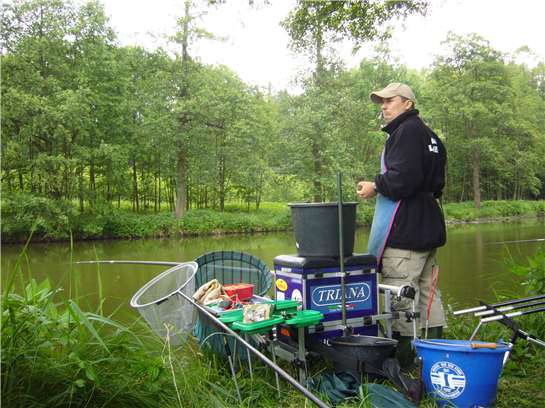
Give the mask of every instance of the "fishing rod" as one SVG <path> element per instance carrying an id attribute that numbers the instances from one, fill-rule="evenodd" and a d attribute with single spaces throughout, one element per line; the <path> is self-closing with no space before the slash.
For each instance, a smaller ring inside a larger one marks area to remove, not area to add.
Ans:
<path id="1" fill-rule="evenodd" d="M 83 261 L 73 262 L 76 264 L 121 264 L 119 263 L 128 264 L 133 264 L 167 266 L 175 266 L 182 265 L 186 262 L 155 261 L 146 261 L 124 260 L 98 260 L 96 261 Z M 238 267 L 222 266 L 224 270 L 250 271 L 253 270 L 250 268 Z"/>
<path id="2" fill-rule="evenodd" d="M 467 309 L 460 310 L 452 312 L 454 316 L 468 313 L 478 312 L 482 311 L 505 306 L 518 304 L 527 302 L 541 299 L 545 299 L 545 294 L 541 294 L 535 296 L 507 301 L 497 303 L 489 305 L 483 305 Z"/>
<path id="3" fill-rule="evenodd" d="M 508 318 L 531 314 L 545 311 L 545 307 L 541 307 L 535 309 L 504 314 L 495 315 L 490 317 L 488 317 L 481 319 L 481 322 L 484 323 L 501 320 L 507 317 Z"/>
<path id="4" fill-rule="evenodd" d="M 541 242 L 545 241 L 545 238 L 540 238 L 536 239 L 524 240 L 519 240 L 507 241 L 497 242 L 485 243 L 485 245 L 496 245 L 503 244 L 520 243 L 537 242 Z"/>
<path id="5" fill-rule="evenodd" d="M 174 292 L 180 295 L 193 306 L 203 313 L 213 322 L 225 332 L 234 337 L 237 341 L 241 343 L 250 351 L 288 382 L 292 385 L 307 398 L 321 408 L 328 408 L 330 407 L 317 397 L 310 391 L 298 382 L 280 367 L 246 341 L 211 313 L 203 306 L 199 304 L 180 290 Z M 106 261 L 80 261 L 75 263 L 92 264 L 102 263 L 115 264 L 133 264 L 156 265 L 167 265 L 182 266 L 186 262 L 178 263 L 171 262 L 151 261 L 110 260 Z M 185 287 L 187 281 L 181 286 Z M 193 277 L 193 274 L 188 280 Z"/>
<path id="6" fill-rule="evenodd" d="M 545 304 L 545 300 L 540 300 L 540 301 L 523 304 L 508 306 L 497 308 L 487 310 L 475 313 L 474 315 L 477 317 L 493 315 L 504 312 L 512 310 L 516 310 L 519 309 L 532 307 Z"/>
<path id="7" fill-rule="evenodd" d="M 125 260 L 97 260 L 93 261 L 78 261 L 73 263 L 78 264 L 137 264 L 148 265 L 169 266 L 176 266 L 184 264 L 186 262 L 179 262 L 157 261 L 147 261 Z"/>
<path id="8" fill-rule="evenodd" d="M 338 221 L 339 225 L 338 229 L 339 239 L 339 257 L 341 280 L 341 314 L 343 330 L 345 335 L 350 334 L 350 331 L 347 326 L 346 313 L 346 276 L 344 262 L 344 247 L 343 224 L 343 213 L 342 190 L 342 173 L 339 171 L 337 174 L 338 200 Z"/>
<path id="9" fill-rule="evenodd" d="M 512 330 L 513 334 L 510 340 L 510 344 L 512 345 L 516 342 L 517 338 L 521 338 L 525 340 L 539 345 L 545 348 L 545 342 L 526 332 L 520 329 L 519 325 L 510 317 L 525 315 L 545 311 L 545 307 L 524 311 L 506 314 L 496 310 L 499 315 L 488 317 L 480 320 L 477 326 L 471 336 L 469 341 L 472 341 L 483 324 L 488 322 L 497 321 Z M 504 367 L 512 351 L 512 349 L 505 353 L 503 361 Z M 493 305 L 485 305 L 484 306 L 494 309 Z"/>

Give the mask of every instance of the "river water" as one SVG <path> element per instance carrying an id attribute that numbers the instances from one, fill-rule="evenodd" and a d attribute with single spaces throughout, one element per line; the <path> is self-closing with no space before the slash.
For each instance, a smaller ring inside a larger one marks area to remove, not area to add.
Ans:
<path id="1" fill-rule="evenodd" d="M 106 299 L 103 306 L 107 314 L 117 310 L 117 317 L 125 318 L 132 315 L 128 302 L 136 291 L 164 268 L 153 266 L 115 265 L 71 265 L 70 260 L 128 260 L 190 261 L 206 252 L 217 250 L 231 250 L 247 252 L 260 258 L 272 268 L 274 257 L 281 254 L 292 254 L 296 252 L 295 241 L 291 232 L 261 234 L 197 237 L 178 239 L 157 239 L 141 240 L 76 242 L 72 251 L 68 243 L 31 244 L 21 262 L 23 271 L 39 280 L 48 277 L 55 287 L 62 287 L 66 296 L 74 297 L 76 293 L 71 287 L 70 282 L 79 282 L 78 294 L 85 305 L 92 310 L 97 306 L 100 279 L 103 295 Z M 518 262 L 523 262 L 540 248 L 545 248 L 545 241 L 534 241 L 545 238 L 545 221 L 541 219 L 528 219 L 515 222 L 490 224 L 468 224 L 448 226 L 448 244 L 438 251 L 440 269 L 439 286 L 442 292 L 444 301 L 457 308 L 475 305 L 478 299 L 493 301 L 497 292 L 516 296 L 523 293 L 519 277 L 513 275 L 506 265 L 506 260 L 511 258 Z M 1 260 L 3 287 L 14 267 L 23 245 L 3 245 Z M 356 235 L 355 252 L 365 252 L 369 229 L 358 229 Z"/>

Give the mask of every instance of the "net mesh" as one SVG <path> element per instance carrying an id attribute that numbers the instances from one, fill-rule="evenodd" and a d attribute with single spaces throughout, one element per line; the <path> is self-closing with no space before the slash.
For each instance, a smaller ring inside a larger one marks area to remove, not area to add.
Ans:
<path id="1" fill-rule="evenodd" d="M 188 262 L 173 267 L 163 272 L 145 285 L 134 295 L 131 301 L 131 306 L 136 308 L 151 328 L 157 335 L 166 340 L 168 335 L 171 344 L 176 345 L 181 343 L 193 330 L 193 320 L 194 312 L 192 304 L 179 294 L 181 292 L 191 297 L 195 290 L 195 276 L 198 266 L 195 262 Z"/>

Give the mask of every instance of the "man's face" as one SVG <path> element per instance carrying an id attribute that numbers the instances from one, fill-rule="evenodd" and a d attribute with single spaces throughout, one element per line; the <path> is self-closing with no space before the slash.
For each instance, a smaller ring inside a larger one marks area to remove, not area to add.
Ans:
<path id="1" fill-rule="evenodd" d="M 389 123 L 401 114 L 410 109 L 412 102 L 408 100 L 404 100 L 399 96 L 394 96 L 394 97 L 382 99 L 382 111 L 384 120 L 387 125 Z"/>

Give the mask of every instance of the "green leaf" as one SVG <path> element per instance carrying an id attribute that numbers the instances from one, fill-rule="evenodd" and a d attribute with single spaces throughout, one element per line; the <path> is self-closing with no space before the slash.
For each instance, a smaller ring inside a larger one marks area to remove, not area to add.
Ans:
<path id="1" fill-rule="evenodd" d="M 110 353 L 108 348 L 99 334 L 94 327 L 89 319 L 88 320 L 87 314 L 82 311 L 73 300 L 69 300 L 68 307 L 73 318 L 79 323 L 84 325 L 91 334 L 106 351 Z"/>

